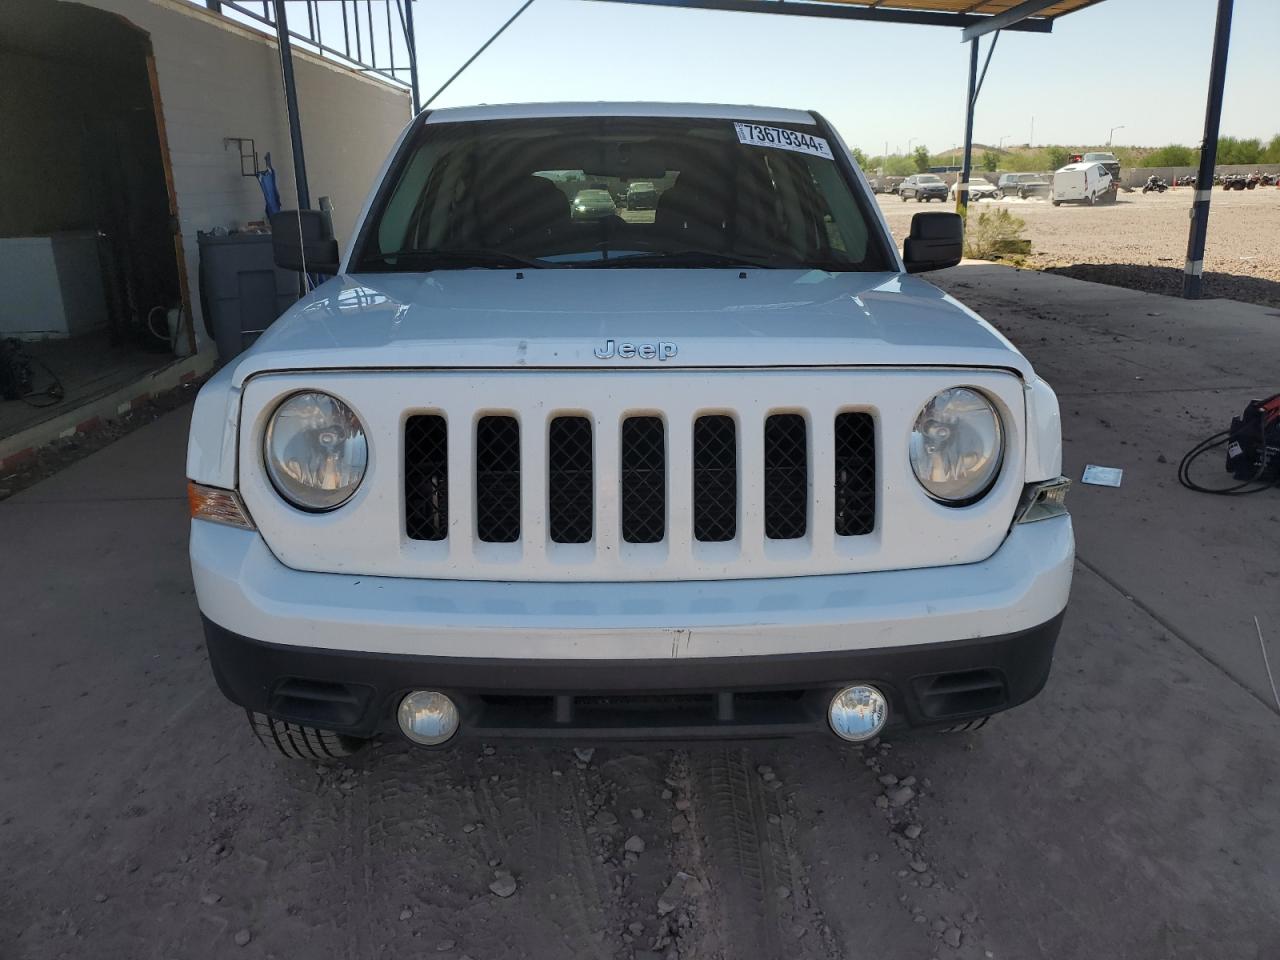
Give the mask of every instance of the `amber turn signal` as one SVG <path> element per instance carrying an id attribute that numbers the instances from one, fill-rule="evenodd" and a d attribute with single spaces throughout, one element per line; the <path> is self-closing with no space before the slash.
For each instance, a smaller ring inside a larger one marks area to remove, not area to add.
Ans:
<path id="1" fill-rule="evenodd" d="M 238 494 L 234 491 L 207 486 L 189 481 L 188 486 L 188 496 L 190 515 L 193 519 L 199 519 L 249 530 L 256 528 Z"/>

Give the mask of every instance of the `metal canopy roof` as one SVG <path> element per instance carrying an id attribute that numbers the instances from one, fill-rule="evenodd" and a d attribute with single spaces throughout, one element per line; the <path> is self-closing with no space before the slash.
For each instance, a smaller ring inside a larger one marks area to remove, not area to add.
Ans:
<path id="1" fill-rule="evenodd" d="M 999 29 L 1046 33 L 1051 31 L 1054 19 L 1098 3 L 1102 0 L 610 0 L 616 2 L 659 6 L 869 21 L 892 23 L 957 27 L 964 29 L 964 39 L 968 40 Z"/>

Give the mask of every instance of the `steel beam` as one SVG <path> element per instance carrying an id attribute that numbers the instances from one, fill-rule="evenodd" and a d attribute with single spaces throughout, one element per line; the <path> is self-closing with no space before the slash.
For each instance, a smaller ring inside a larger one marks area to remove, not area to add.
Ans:
<path id="1" fill-rule="evenodd" d="M 416 35 L 413 10 L 414 0 L 403 0 L 403 25 L 409 56 L 409 65 L 411 84 L 412 107 L 411 114 L 416 115 L 420 107 L 420 98 L 419 77 L 416 53 Z"/>
<path id="2" fill-rule="evenodd" d="M 1041 32 L 1050 32 L 1052 28 L 1052 19 L 1043 19 L 1033 20 L 1029 19 L 1060 2 L 1062 0 L 1025 0 L 1001 13 L 981 18 L 982 22 L 965 26 L 962 35 L 962 41 L 970 41 L 998 30 L 1011 30 L 1030 29 L 1033 24 L 1043 24 L 1046 28 Z"/>
<path id="3" fill-rule="evenodd" d="M 1217 17 L 1212 54 L 1203 139 L 1201 146 L 1195 196 L 1193 201 L 1186 261 L 1184 266 L 1183 295 L 1184 299 L 1199 299 L 1201 295 L 1204 252 L 1206 243 L 1211 194 L 1218 142 L 1234 0 L 1218 0 Z"/>
<path id="4" fill-rule="evenodd" d="M 1002 16 L 945 13 L 933 11 L 854 6 L 845 4 L 816 2 L 809 0 L 595 0 L 595 2 L 609 2 L 677 8 L 799 16 L 847 20 L 960 28 L 978 28 Z M 1047 33 L 1052 32 L 1052 20 L 1042 18 L 1030 20 L 1023 19 L 1002 28 L 1017 31 Z M 1051 0 L 1036 0 L 1046 6 Z"/>
<path id="5" fill-rule="evenodd" d="M 273 0 L 276 31 L 289 126 L 295 178 L 295 186 L 299 209 L 310 209 L 310 202 L 293 66 L 291 43 L 288 27 L 285 0 Z"/>
<path id="6" fill-rule="evenodd" d="M 970 51 L 966 106 L 964 145 L 961 178 L 957 190 L 957 211 L 967 222 L 968 188 L 972 165 L 972 148 L 974 117 L 977 97 L 978 39 L 969 41 Z"/>

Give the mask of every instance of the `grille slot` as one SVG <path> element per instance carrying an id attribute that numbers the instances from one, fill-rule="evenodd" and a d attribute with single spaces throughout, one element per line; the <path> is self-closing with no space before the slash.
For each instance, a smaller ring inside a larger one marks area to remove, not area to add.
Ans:
<path id="1" fill-rule="evenodd" d="M 478 539 L 485 542 L 507 543 L 516 542 L 520 536 L 520 428 L 515 418 L 508 416 L 486 416 L 480 418 L 476 427 L 476 514 Z"/>
<path id="2" fill-rule="evenodd" d="M 665 537 L 666 490 L 665 426 L 661 418 L 650 416 L 625 418 L 622 425 L 621 440 L 621 519 L 623 540 L 630 543 L 660 543 Z"/>
<path id="3" fill-rule="evenodd" d="M 594 511 L 592 454 L 593 450 L 591 421 L 584 417 L 557 417 L 551 421 L 548 437 L 548 517 L 550 538 L 554 543 L 588 543 L 592 539 Z"/>
<path id="4" fill-rule="evenodd" d="M 406 532 L 409 539 L 433 541 L 446 539 L 448 531 L 448 486 L 447 425 L 444 417 L 437 415 L 415 415 L 407 419 L 405 425 L 405 460 L 404 483 L 406 510 Z"/>
<path id="5" fill-rule="evenodd" d="M 771 539 L 796 539 L 804 536 L 807 528 L 808 484 L 808 452 L 805 418 L 798 414 L 775 414 L 766 418 L 764 433 L 764 521 L 766 536 Z"/>
<path id="6" fill-rule="evenodd" d="M 736 424 L 732 417 L 723 415 L 709 415 L 696 418 L 693 433 L 693 510 L 695 539 L 704 542 L 723 542 L 733 540 L 736 535 L 737 491 L 737 469 Z"/>
<path id="7" fill-rule="evenodd" d="M 875 527 L 876 493 L 875 438 L 873 417 L 869 414 L 860 412 L 847 412 L 836 415 L 834 427 L 835 497 L 835 533 L 841 536 L 856 536 L 870 534 Z"/>

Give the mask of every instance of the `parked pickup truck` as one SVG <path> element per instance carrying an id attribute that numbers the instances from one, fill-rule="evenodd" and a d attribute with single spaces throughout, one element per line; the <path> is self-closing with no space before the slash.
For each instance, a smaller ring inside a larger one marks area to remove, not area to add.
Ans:
<path id="1" fill-rule="evenodd" d="M 470 737 L 561 737 L 579 741 L 819 734 L 857 743 L 898 728 L 967 729 L 1034 696 L 1045 683 L 1072 579 L 1073 532 L 1064 504 L 1058 400 L 1022 354 L 977 315 L 916 275 L 961 260 L 961 221 L 950 211 L 916 214 L 900 254 L 860 171 L 831 125 L 815 112 L 750 107 L 596 103 L 472 107 L 423 112 L 405 129 L 342 254 L 319 212 L 285 212 L 272 218 L 278 264 L 308 274 L 331 274 L 202 388 L 193 411 L 188 458 L 191 565 L 214 677 L 265 743 L 293 757 L 340 757 L 383 735 L 434 748 Z M 558 179 L 665 182 L 653 219 L 574 218 Z"/>

